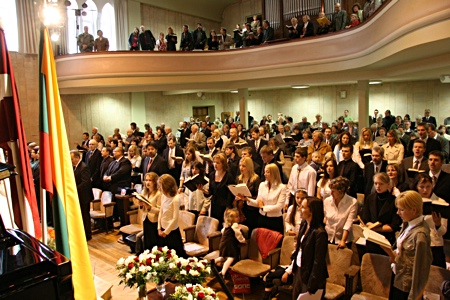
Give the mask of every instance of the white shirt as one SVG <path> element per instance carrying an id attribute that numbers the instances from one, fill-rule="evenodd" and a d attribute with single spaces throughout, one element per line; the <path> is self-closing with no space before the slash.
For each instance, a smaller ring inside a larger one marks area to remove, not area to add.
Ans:
<path id="1" fill-rule="evenodd" d="M 193 192 L 191 191 L 187 188 L 185 188 L 185 198 L 184 196 L 185 203 L 184 203 L 186 210 L 190 210 L 202 212 L 206 212 L 209 210 L 210 204 L 210 198 L 213 196 L 207 197 L 206 198 L 204 194 L 201 190 L 197 189 Z M 207 181 L 208 181 L 204 186 L 205 190 L 209 190 L 209 183 L 209 178 L 205 177 L 203 178 Z"/>
<path id="2" fill-rule="evenodd" d="M 331 196 L 331 189 L 329 187 L 330 180 L 329 178 L 323 187 L 321 186 L 324 179 L 322 177 L 317 184 L 317 188 L 318 186 L 320 189 L 320 197 L 321 195 L 322 199 L 325 199 Z"/>
<path id="3" fill-rule="evenodd" d="M 302 188 L 307 190 L 309 196 L 314 196 L 316 191 L 316 180 L 317 174 L 315 170 L 309 165 L 306 162 L 300 166 L 296 164 L 292 167 L 289 179 L 287 186 L 287 193 L 292 193 L 290 194 L 295 195 L 296 190 Z M 289 198 L 287 198 L 286 204 L 290 203 L 289 202 Z"/>
<path id="4" fill-rule="evenodd" d="M 180 207 L 179 200 L 179 196 L 177 195 L 171 199 L 163 194 L 161 198 L 161 206 L 159 215 L 158 220 L 158 230 L 164 228 L 164 232 L 167 236 L 171 231 L 178 229 L 179 205 Z"/>
<path id="5" fill-rule="evenodd" d="M 286 198 L 286 188 L 285 184 L 273 185 L 269 191 L 269 184 L 266 180 L 265 182 L 261 183 L 259 187 L 257 199 L 249 199 L 248 204 L 251 206 L 258 207 L 257 200 L 262 200 L 264 204 L 263 208 L 260 209 L 260 214 L 264 216 L 271 217 L 278 217 L 282 216 L 282 212 Z"/>
<path id="6" fill-rule="evenodd" d="M 326 221 L 326 225 L 325 228 L 328 234 L 328 240 L 333 243 L 338 243 L 341 241 L 343 234 L 344 229 L 350 232 L 349 233 L 346 242 L 350 242 L 353 241 L 352 225 L 355 218 L 357 214 L 357 200 L 349 195 L 345 194 L 341 201 L 339 203 L 337 207 L 334 200 L 331 196 L 324 200 L 324 209 Z"/>
<path id="7" fill-rule="evenodd" d="M 285 222 L 285 231 L 286 233 L 290 231 L 292 231 L 298 234 L 300 225 L 302 220 L 302 215 L 300 207 L 297 206 L 297 209 L 295 213 L 295 223 L 293 226 L 290 222 L 290 217 L 293 209 L 293 205 L 290 205 L 288 209 L 286 215 L 284 222 Z"/>

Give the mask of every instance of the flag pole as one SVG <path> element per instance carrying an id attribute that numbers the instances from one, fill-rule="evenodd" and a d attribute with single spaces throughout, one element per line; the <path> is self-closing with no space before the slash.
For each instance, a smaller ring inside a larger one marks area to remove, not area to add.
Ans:
<path id="1" fill-rule="evenodd" d="M 43 243 L 48 244 L 47 216 L 46 205 L 46 192 L 40 185 L 39 189 L 41 214 L 41 221 L 42 239 Z"/>

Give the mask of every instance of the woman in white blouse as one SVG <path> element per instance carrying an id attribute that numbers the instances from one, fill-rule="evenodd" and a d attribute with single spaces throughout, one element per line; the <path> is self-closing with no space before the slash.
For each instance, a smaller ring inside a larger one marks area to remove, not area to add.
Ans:
<path id="1" fill-rule="evenodd" d="M 392 164 L 394 163 L 401 164 L 402 161 L 404 157 L 404 147 L 400 141 L 396 132 L 396 130 L 392 129 L 387 133 L 387 138 L 388 142 L 382 146 L 384 149 L 384 159 L 388 161 L 388 164 Z"/>
<path id="2" fill-rule="evenodd" d="M 339 249 L 347 247 L 351 248 L 351 242 L 353 241 L 352 226 L 357 214 L 357 200 L 354 198 L 346 194 L 350 186 L 350 181 L 346 178 L 340 176 L 330 181 L 331 196 L 324 200 L 324 209 L 326 221 L 325 224 L 326 224 L 325 228 L 328 235 L 328 241 L 333 244 L 337 244 Z"/>
<path id="3" fill-rule="evenodd" d="M 139 184 L 141 181 L 141 177 L 140 168 L 142 160 L 142 158 L 140 155 L 138 147 L 135 145 L 131 145 L 128 150 L 128 158 L 131 163 L 132 167 L 131 176 L 131 181 L 135 184 Z"/>
<path id="4" fill-rule="evenodd" d="M 158 181 L 158 188 L 162 194 L 160 211 L 158 219 L 158 234 L 160 238 L 158 240 L 158 246 L 162 247 L 166 246 L 170 249 L 174 249 L 179 257 L 187 257 L 185 252 L 181 234 L 178 223 L 180 202 L 175 179 L 170 174 L 163 174 Z"/>
<path id="5" fill-rule="evenodd" d="M 248 205 L 259 208 L 258 227 L 266 228 L 272 230 L 277 231 L 284 235 L 282 212 L 286 198 L 286 186 L 281 183 L 281 177 L 277 165 L 273 164 L 269 164 L 265 167 L 265 171 L 264 173 L 266 181 L 260 184 L 257 198 L 253 199 L 245 197 L 236 199 L 248 201 Z"/>
<path id="6" fill-rule="evenodd" d="M 157 186 L 158 175 L 154 172 L 150 172 L 145 175 L 144 181 L 144 185 L 142 195 L 148 202 L 141 201 L 140 203 L 143 207 L 143 212 L 142 217 L 143 221 L 144 241 L 144 249 L 148 249 L 150 250 L 157 245 L 158 236 L 158 232 L 157 227 L 161 203 L 161 193 L 158 191 Z M 141 197 L 137 196 L 138 200 L 139 198 Z"/>
<path id="7" fill-rule="evenodd" d="M 182 164 L 182 168 L 180 178 L 180 186 L 178 190 L 178 193 L 182 193 L 182 190 L 184 181 L 188 179 L 191 175 L 191 166 L 197 159 L 195 148 L 191 147 L 190 147 L 186 149 L 185 154 L 185 159 Z"/>
<path id="8" fill-rule="evenodd" d="M 323 200 L 331 196 L 331 190 L 329 186 L 330 183 L 332 179 L 334 179 L 337 175 L 337 164 L 334 158 L 328 158 L 325 162 L 323 168 L 325 169 L 323 174 L 325 175 L 318 181 L 317 186 L 317 197 L 321 200 Z"/>
<path id="9" fill-rule="evenodd" d="M 302 221 L 301 205 L 303 200 L 308 196 L 306 189 L 298 189 L 295 194 L 295 200 L 293 204 L 288 208 L 285 219 L 285 231 L 286 235 L 290 235 L 295 236 L 297 235 Z"/>
<path id="10" fill-rule="evenodd" d="M 355 143 L 354 149 L 353 160 L 362 168 L 360 169 L 364 169 L 364 165 L 372 160 L 371 156 L 373 147 L 378 146 L 377 142 L 372 141 L 371 129 L 366 127 L 362 129 L 359 139 L 359 141 Z"/>

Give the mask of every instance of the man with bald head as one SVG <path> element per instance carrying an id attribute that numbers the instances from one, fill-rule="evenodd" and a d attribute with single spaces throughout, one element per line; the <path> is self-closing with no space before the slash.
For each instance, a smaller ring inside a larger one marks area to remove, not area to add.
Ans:
<path id="1" fill-rule="evenodd" d="M 331 27 L 333 32 L 335 32 L 343 30 L 347 24 L 347 13 L 346 11 L 341 9 L 341 4 L 339 3 L 335 3 L 334 8 L 334 12 L 332 16 L 332 22 Z"/>
<path id="2" fill-rule="evenodd" d="M 80 53 L 89 52 L 93 52 L 94 42 L 94 37 L 87 31 L 89 30 L 88 26 L 84 26 L 84 32 L 78 36 L 77 44 L 78 44 L 79 49 Z"/>
<path id="3" fill-rule="evenodd" d="M 197 124 L 193 124 L 191 127 L 191 131 L 190 138 L 191 139 L 194 141 L 198 151 L 203 152 L 206 145 L 206 137 L 204 133 L 200 132 Z"/>

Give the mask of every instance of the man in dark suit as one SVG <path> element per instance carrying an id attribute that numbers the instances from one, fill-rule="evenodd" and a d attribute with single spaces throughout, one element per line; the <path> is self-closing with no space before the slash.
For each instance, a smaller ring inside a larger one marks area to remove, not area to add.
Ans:
<path id="1" fill-rule="evenodd" d="M 210 129 L 209 129 L 206 121 L 202 121 L 201 123 L 200 132 L 202 132 L 206 137 L 207 138 L 211 137 L 211 133 L 212 134 Z"/>
<path id="2" fill-rule="evenodd" d="M 391 111 L 390 110 L 386 110 L 385 113 L 385 117 L 382 122 L 383 123 L 383 127 L 388 131 L 390 129 L 391 125 L 395 123 L 395 117 L 391 115 Z"/>
<path id="3" fill-rule="evenodd" d="M 273 163 L 274 164 L 278 167 L 280 174 L 281 179 L 283 184 L 287 184 L 289 179 L 286 174 L 283 173 L 282 167 L 275 159 L 273 151 L 267 144 L 260 149 L 260 153 L 263 161 L 263 164 L 261 170 L 260 176 L 261 182 L 265 181 L 265 174 L 264 176 L 265 171 L 265 167 L 269 164 Z"/>
<path id="4" fill-rule="evenodd" d="M 278 125 L 278 134 L 276 134 L 275 138 L 278 142 L 279 144 L 279 148 L 285 153 L 283 154 L 287 154 L 287 146 L 288 146 L 284 139 L 285 138 L 292 135 L 290 133 L 286 133 L 285 130 L 284 125 Z"/>
<path id="5" fill-rule="evenodd" d="M 101 180 L 101 189 L 103 190 L 107 190 L 104 186 L 103 178 L 111 163 L 114 159 L 115 158 L 111 157 L 111 149 L 108 145 L 108 147 L 103 147 L 102 151 L 101 152 L 102 159 L 100 167 L 99 175 Z"/>
<path id="6" fill-rule="evenodd" d="M 168 174 L 169 172 L 168 166 L 167 163 L 162 156 L 157 154 L 157 146 L 155 142 L 151 142 L 146 146 L 147 150 L 147 156 L 142 165 L 142 173 L 144 177 L 147 172 L 153 172 L 160 176 L 164 174 Z"/>
<path id="7" fill-rule="evenodd" d="M 89 151 L 86 153 L 85 162 L 90 171 L 92 187 L 97 188 L 101 188 L 102 184 L 102 180 L 100 176 L 100 166 L 102 162 L 102 157 L 100 151 L 97 149 L 98 143 L 93 139 L 89 141 Z"/>
<path id="8" fill-rule="evenodd" d="M 429 174 L 432 179 L 433 183 L 433 193 L 437 196 L 441 198 L 450 203 L 450 174 L 442 171 L 442 166 L 444 163 L 444 157 L 441 151 L 432 151 L 429 155 L 428 161 L 429 169 L 430 169 Z"/>
<path id="9" fill-rule="evenodd" d="M 335 3 L 334 8 L 335 10 L 332 16 L 332 20 L 331 27 L 333 32 L 336 32 L 344 29 L 347 24 L 347 13 L 346 11 L 341 9 L 341 4 L 339 3 Z"/>
<path id="10" fill-rule="evenodd" d="M 113 151 L 113 157 L 116 160 L 112 161 L 104 175 L 103 179 L 104 183 L 104 187 L 108 189 L 113 195 L 117 194 L 119 188 L 127 188 L 131 187 L 131 173 L 132 167 L 131 163 L 124 155 L 124 150 L 120 147 L 116 147 Z M 120 217 L 120 225 L 123 226 L 127 225 L 125 221 L 126 220 L 124 206 L 118 199 L 115 199 L 116 204 L 114 207 L 114 216 L 116 220 Z"/>
<path id="11" fill-rule="evenodd" d="M 93 195 L 91 183 L 91 177 L 89 169 L 81 159 L 80 153 L 76 149 L 70 153 L 72 163 L 74 170 L 74 174 L 77 187 L 77 190 L 80 206 L 83 223 L 86 239 L 89 241 L 92 237 L 90 219 L 90 202 L 94 199 Z"/>
<path id="12" fill-rule="evenodd" d="M 274 32 L 274 30 L 271 26 L 270 28 L 270 24 L 268 20 L 264 20 L 262 24 L 264 30 L 263 37 L 263 43 L 266 43 L 270 41 L 275 39 Z"/>
<path id="13" fill-rule="evenodd" d="M 164 151 L 162 156 L 167 163 L 168 170 L 168 174 L 169 174 L 176 180 L 178 187 L 181 173 L 182 161 L 171 158 L 174 157 L 182 157 L 184 160 L 184 154 L 183 150 L 176 145 L 176 139 L 173 135 L 167 142 L 168 146 Z"/>
<path id="14" fill-rule="evenodd" d="M 153 51 L 155 47 L 156 43 L 156 39 L 155 38 L 150 30 L 145 30 L 145 28 L 142 24 L 140 27 L 141 32 L 139 35 L 139 42 L 141 46 L 141 49 L 147 51 Z"/>
<path id="15" fill-rule="evenodd" d="M 260 154 L 260 150 L 263 146 L 268 145 L 268 142 L 260 137 L 259 133 L 259 129 L 255 128 L 251 130 L 251 135 L 252 139 L 248 141 L 248 145 L 252 148 L 253 154 L 252 158 L 254 162 L 255 162 L 261 166 L 263 165 L 263 159 L 262 159 Z M 259 172 L 258 175 L 260 175 Z"/>
<path id="16" fill-rule="evenodd" d="M 241 149 L 241 158 L 248 157 L 252 159 L 253 160 L 254 153 L 252 148 L 248 146 Z M 262 171 L 261 165 L 254 161 L 253 162 L 254 170 L 255 174 L 260 175 Z M 238 167 L 237 177 L 239 174 L 240 176 L 240 171 Z"/>
<path id="17" fill-rule="evenodd" d="M 180 147 L 183 148 L 185 147 L 187 142 L 186 138 L 190 138 L 191 131 L 189 127 L 187 122 L 185 120 L 182 125 L 180 133 L 180 137 L 179 144 L 180 142 Z"/>
<path id="18" fill-rule="evenodd" d="M 441 144 L 436 140 L 428 136 L 428 125 L 424 123 L 419 123 L 417 126 L 417 132 L 419 136 L 419 138 L 425 142 L 426 146 L 426 147 L 424 155 L 427 158 L 429 153 L 435 150 L 441 151 Z M 408 148 L 408 155 L 406 156 L 413 156 L 413 152 L 412 150 L 414 142 L 414 137 L 415 136 L 411 135 L 411 139 Z"/>
<path id="19" fill-rule="evenodd" d="M 228 163 L 228 167 L 230 172 L 234 179 L 235 178 L 236 178 L 238 172 L 239 166 L 240 157 L 239 156 L 236 147 L 232 144 L 230 144 L 225 147 L 225 154 L 227 157 Z"/>
<path id="20" fill-rule="evenodd" d="M 210 137 L 207 140 L 207 146 L 203 154 L 207 154 L 208 155 L 212 158 L 218 153 L 219 153 L 219 151 L 215 146 L 215 142 L 214 138 Z M 209 161 L 205 159 L 203 163 L 205 167 L 205 173 L 208 174 L 213 171 L 214 171 L 214 168 L 212 160 L 210 161 Z"/>
<path id="21" fill-rule="evenodd" d="M 428 172 L 429 171 L 428 160 L 424 156 L 426 145 L 424 141 L 419 139 L 414 139 L 412 148 L 413 156 L 407 157 L 403 159 L 400 165 L 400 173 L 402 173 L 404 181 L 409 185 L 410 189 L 414 188 L 413 186 L 414 180 L 418 172 L 410 170 L 408 169 L 420 170 Z"/>
<path id="22" fill-rule="evenodd" d="M 341 148 L 343 159 L 339 164 L 337 170 L 337 175 L 347 178 L 350 182 L 350 186 L 348 194 L 349 195 L 355 198 L 357 197 L 358 187 L 358 179 L 361 172 L 361 169 L 358 164 L 353 161 L 352 158 L 353 150 L 353 146 L 347 145 L 343 145 Z"/>
<path id="23" fill-rule="evenodd" d="M 436 118 L 432 116 L 430 116 L 430 109 L 425 109 L 425 115 L 422 119 L 422 122 L 425 123 L 433 124 L 436 128 L 437 125 Z"/>
<path id="24" fill-rule="evenodd" d="M 366 197 L 374 191 L 374 187 L 373 176 L 377 173 L 386 172 L 387 162 L 386 160 L 383 160 L 384 154 L 384 149 L 378 146 L 374 146 L 372 150 L 372 161 L 365 164 L 363 175 L 364 181 L 364 193 Z"/>
<path id="25" fill-rule="evenodd" d="M 192 32 L 193 39 L 194 43 L 194 49 L 199 49 L 203 50 L 205 47 L 207 40 L 206 34 L 204 30 L 202 29 L 202 25 L 201 23 L 197 23 L 197 29 Z"/>
<path id="26" fill-rule="evenodd" d="M 194 46 L 194 42 L 192 34 L 189 30 L 189 25 L 185 24 L 184 26 L 183 24 L 183 30 L 181 38 L 180 46 L 180 50 L 183 51 L 190 51 L 192 50 Z"/>
<path id="27" fill-rule="evenodd" d="M 444 164 L 447 160 L 449 155 L 449 140 L 448 140 L 442 136 L 439 135 L 437 131 L 436 126 L 433 124 L 428 124 L 428 134 L 429 138 L 434 139 L 439 142 L 441 146 L 441 150 L 444 156 Z"/>
<path id="28" fill-rule="evenodd" d="M 81 151 L 83 155 L 82 156 L 83 161 L 84 161 L 86 154 L 86 153 L 89 149 L 89 143 L 90 139 L 89 138 L 89 134 L 88 132 L 84 132 L 82 136 L 83 140 L 81 143 L 81 146 L 79 143 L 75 142 L 76 148 Z"/>
<path id="29" fill-rule="evenodd" d="M 312 36 L 314 36 L 314 26 L 310 19 L 309 15 L 305 15 L 302 17 L 303 25 L 301 29 L 300 35 L 300 39 L 301 38 Z"/>
<path id="30" fill-rule="evenodd" d="M 307 117 L 302 117 L 302 122 L 299 122 L 298 125 L 300 129 L 301 133 L 302 132 L 307 129 L 311 126 L 311 123 L 307 121 Z"/>
<path id="31" fill-rule="evenodd" d="M 373 116 L 369 116 L 369 125 L 376 123 L 376 119 L 377 119 L 379 113 L 378 109 L 376 109 L 374 110 L 374 114 Z"/>
<path id="32" fill-rule="evenodd" d="M 332 134 L 331 128 L 327 127 L 324 131 L 324 140 L 323 140 L 326 144 L 330 145 L 331 149 L 333 150 L 335 146 L 338 142 L 338 139 L 332 138 L 331 137 L 331 132 Z"/>

